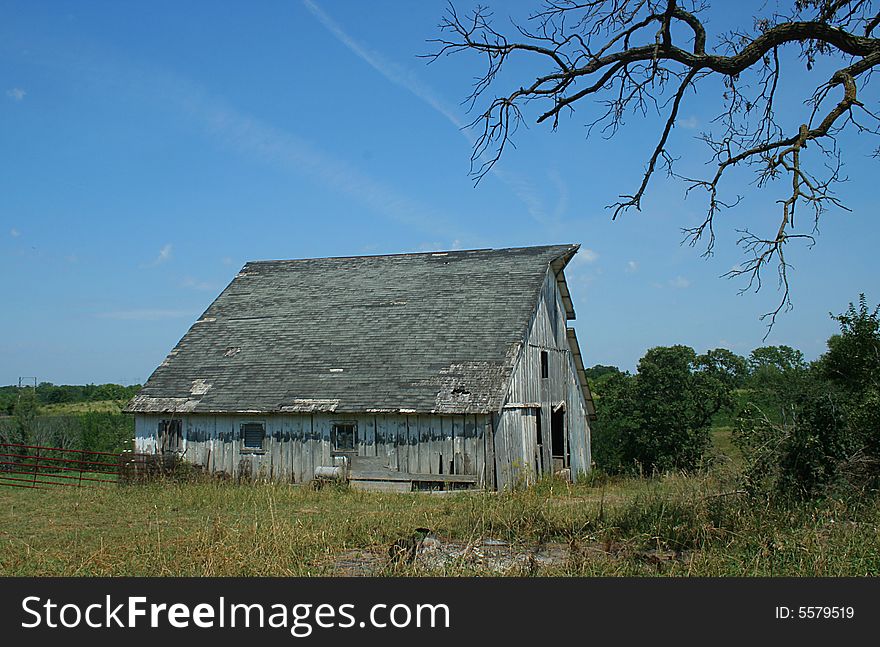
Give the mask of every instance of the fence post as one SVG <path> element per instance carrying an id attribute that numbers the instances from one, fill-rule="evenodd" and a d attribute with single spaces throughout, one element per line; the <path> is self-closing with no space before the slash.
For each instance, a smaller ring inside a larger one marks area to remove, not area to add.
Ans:
<path id="1" fill-rule="evenodd" d="M 38 466 L 40 455 L 40 449 L 37 449 L 34 459 L 33 468 L 33 478 L 32 487 L 34 488 L 38 487 L 36 485 L 37 478 Z"/>

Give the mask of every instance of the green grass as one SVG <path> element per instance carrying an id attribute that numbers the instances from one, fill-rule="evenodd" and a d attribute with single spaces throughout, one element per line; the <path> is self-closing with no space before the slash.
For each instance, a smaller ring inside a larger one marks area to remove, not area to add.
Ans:
<path id="1" fill-rule="evenodd" d="M 363 493 L 332 487 L 321 490 L 277 484 L 180 483 L 31 490 L 0 487 L 0 576 L 89 575 L 274 576 L 335 574 L 339 556 L 354 553 L 385 555 L 390 544 L 421 526 L 431 528 L 442 540 L 466 542 L 489 536 L 527 547 L 554 541 L 568 547 L 569 558 L 537 573 L 551 575 L 689 575 L 712 576 L 771 575 L 843 576 L 880 574 L 877 506 L 864 504 L 857 511 L 833 500 L 811 508 L 780 510 L 749 503 L 730 491 L 718 473 L 693 476 L 673 475 L 655 479 L 594 479 L 593 483 L 574 486 L 549 480 L 529 489 L 508 494 L 468 493 L 452 495 Z M 431 569 L 417 563 L 395 572 L 399 574 L 484 575 L 481 567 L 463 564 Z"/>
<path id="2" fill-rule="evenodd" d="M 719 462 L 727 463 L 735 467 L 742 467 L 742 456 L 739 449 L 734 445 L 732 435 L 734 429 L 730 426 L 716 426 L 711 430 L 712 442 L 712 447 L 709 454 Z"/>
<path id="3" fill-rule="evenodd" d="M 128 402 L 124 400 L 101 400 L 97 401 L 68 403 L 63 403 L 43 405 L 39 408 L 42 415 L 53 416 L 69 415 L 90 412 L 100 412 L 121 413 L 122 409 Z"/>

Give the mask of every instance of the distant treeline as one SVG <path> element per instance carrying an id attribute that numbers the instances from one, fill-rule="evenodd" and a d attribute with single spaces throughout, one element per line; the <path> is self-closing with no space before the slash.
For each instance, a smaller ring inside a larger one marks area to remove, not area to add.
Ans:
<path id="1" fill-rule="evenodd" d="M 0 419 L 0 443 L 16 443 L 100 452 L 117 452 L 133 448 L 134 418 L 125 414 L 109 412 L 84 412 L 75 414 L 50 416 L 36 415 L 23 421 L 16 416 Z"/>
<path id="2" fill-rule="evenodd" d="M 784 345 L 756 348 L 745 358 L 725 349 L 714 349 L 698 355 L 693 348 L 682 345 L 650 348 L 640 360 L 635 374 L 595 366 L 589 384 L 596 397 L 597 418 L 592 437 L 593 459 L 604 472 L 649 474 L 705 469 L 715 460 L 709 451 L 712 427 L 728 427 L 743 462 L 739 467 L 740 489 L 756 494 L 791 499 L 842 496 L 857 502 L 880 491 L 880 306 L 869 307 L 864 293 L 841 314 L 832 316 L 840 330 L 827 340 L 827 351 L 810 363 L 799 350 Z"/>
<path id="3" fill-rule="evenodd" d="M 128 400 L 136 394 L 141 385 L 135 385 L 125 386 L 117 384 L 56 385 L 49 382 L 43 382 L 28 390 L 35 392 L 37 403 L 41 405 L 68 403 L 79 403 L 112 400 Z M 18 385 L 0 386 L 0 415 L 12 415 L 20 391 Z"/>

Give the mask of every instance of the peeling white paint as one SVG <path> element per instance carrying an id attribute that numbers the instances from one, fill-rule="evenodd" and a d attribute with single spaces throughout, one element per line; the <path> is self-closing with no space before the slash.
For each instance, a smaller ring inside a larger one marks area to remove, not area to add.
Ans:
<path id="1" fill-rule="evenodd" d="M 211 384 L 204 379 L 196 379 L 192 381 L 192 385 L 190 391 L 191 395 L 195 395 L 199 396 L 207 394 L 211 387 Z"/>
<path id="2" fill-rule="evenodd" d="M 281 406 L 279 411 L 286 412 L 335 412 L 338 407 L 340 399 L 320 399 L 298 398 L 293 400 L 291 404 Z"/>

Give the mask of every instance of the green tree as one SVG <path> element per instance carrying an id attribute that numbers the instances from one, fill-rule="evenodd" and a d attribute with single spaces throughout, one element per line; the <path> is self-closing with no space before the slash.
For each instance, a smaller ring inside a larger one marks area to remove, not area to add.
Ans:
<path id="1" fill-rule="evenodd" d="M 864 294 L 860 294 L 858 305 L 851 303 L 845 313 L 831 317 L 839 323 L 840 333 L 828 339 L 828 350 L 816 364 L 823 377 L 843 391 L 851 430 L 857 449 L 845 467 L 848 472 L 861 472 L 862 480 L 875 481 L 880 474 L 880 315 L 880 305 L 869 309 Z"/>
<path id="2" fill-rule="evenodd" d="M 766 374 L 782 373 L 795 370 L 804 370 L 807 366 L 802 352 L 786 345 L 760 347 L 753 350 L 747 361 L 749 373 L 753 376 L 760 376 Z"/>
<path id="3" fill-rule="evenodd" d="M 26 444 L 31 437 L 36 419 L 39 412 L 39 407 L 35 391 L 30 388 L 24 388 L 19 390 L 18 397 L 13 410 L 13 435 L 10 442 Z"/>
<path id="4" fill-rule="evenodd" d="M 681 345 L 651 348 L 640 361 L 635 377 L 621 376 L 609 381 L 597 404 L 598 414 L 596 437 L 597 464 L 609 471 L 637 469 L 643 472 L 663 471 L 673 469 L 693 469 L 699 466 L 710 441 L 710 429 L 713 416 L 732 403 L 731 393 L 742 363 L 718 349 L 698 356 L 692 348 Z"/>
<path id="5" fill-rule="evenodd" d="M 716 378 L 722 381 L 731 388 L 738 388 L 743 386 L 748 376 L 748 368 L 746 359 L 726 349 L 721 348 L 710 350 L 699 358 L 699 364 L 703 370 L 711 372 Z"/>
<path id="6" fill-rule="evenodd" d="M 880 308 L 880 304 L 872 310 L 867 306 L 866 297 L 861 293 L 858 306 L 851 302 L 846 312 L 838 316 L 830 315 L 839 323 L 841 333 L 831 337 L 828 341 L 828 350 L 820 360 L 818 366 L 826 378 L 851 392 L 860 393 L 880 386 Z"/>
<path id="7" fill-rule="evenodd" d="M 748 369 L 748 377 L 745 383 L 747 390 L 743 398 L 741 409 L 750 408 L 755 409 L 776 423 L 781 424 L 790 413 L 794 402 L 799 399 L 805 387 L 809 366 L 805 360 L 802 352 L 789 346 L 780 345 L 760 347 L 752 351 L 747 361 Z"/>
<path id="8" fill-rule="evenodd" d="M 615 366 L 598 364 L 586 369 L 585 370 L 585 376 L 589 379 L 597 379 L 607 375 L 612 375 L 621 373 L 620 369 Z"/>
<path id="9" fill-rule="evenodd" d="M 608 382 L 623 374 L 617 366 L 608 366 L 599 364 L 585 370 L 585 374 L 592 394 L 594 398 L 601 398 L 607 387 Z"/>
<path id="10" fill-rule="evenodd" d="M 86 451 L 107 452 L 116 452 L 132 448 L 132 442 L 134 434 L 134 422 L 132 418 L 124 414 L 105 412 L 86 412 L 76 416 L 77 425 L 79 430 L 78 448 Z"/>
<path id="11" fill-rule="evenodd" d="M 615 473 L 630 470 L 639 466 L 635 459 L 638 450 L 634 442 L 644 425 L 640 410 L 637 406 L 638 399 L 635 390 L 635 377 L 622 373 L 610 374 L 602 384 L 601 397 L 596 400 L 597 419 L 591 438 L 593 457 L 598 467 L 609 473 Z"/>

